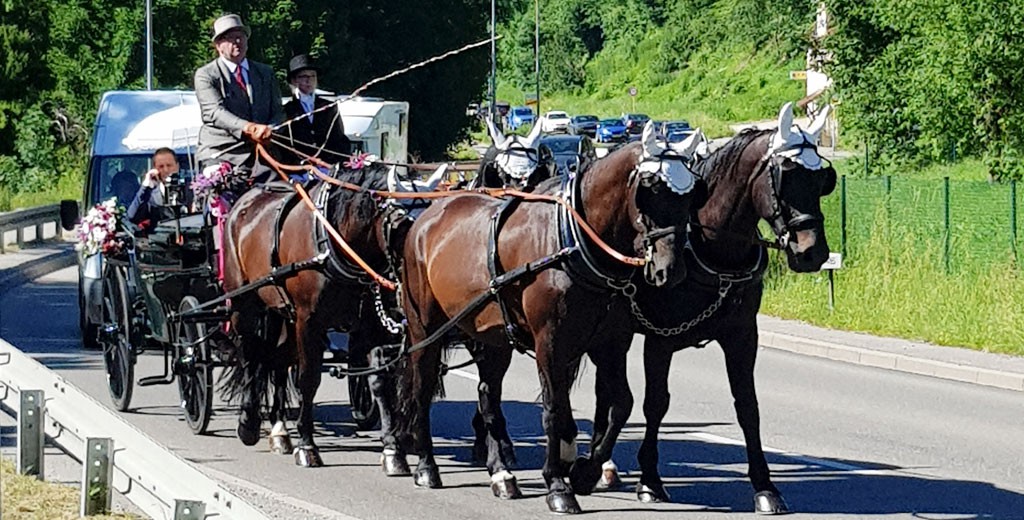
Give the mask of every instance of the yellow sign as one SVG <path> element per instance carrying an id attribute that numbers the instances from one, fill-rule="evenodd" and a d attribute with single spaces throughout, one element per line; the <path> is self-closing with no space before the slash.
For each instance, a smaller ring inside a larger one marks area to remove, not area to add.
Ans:
<path id="1" fill-rule="evenodd" d="M 794 80 L 807 80 L 807 71 L 789 71 L 789 79 Z"/>
<path id="2" fill-rule="evenodd" d="M 535 99 L 526 99 L 525 101 L 525 105 L 527 106 L 536 105 L 537 103 L 537 99 L 533 98 Z"/>

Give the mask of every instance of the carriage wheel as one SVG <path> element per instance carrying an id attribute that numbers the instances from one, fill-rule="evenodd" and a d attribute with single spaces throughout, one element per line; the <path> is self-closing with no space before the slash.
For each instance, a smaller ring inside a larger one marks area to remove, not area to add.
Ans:
<path id="1" fill-rule="evenodd" d="M 127 292 L 127 282 L 121 268 L 110 264 L 103 280 L 103 330 L 99 331 L 107 375 L 108 388 L 115 408 L 119 411 L 128 411 L 133 391 L 135 358 L 132 343 L 132 320 L 129 312 L 130 304 Z"/>
<path id="2" fill-rule="evenodd" d="M 348 376 L 347 381 L 351 413 L 358 430 L 370 430 L 375 427 L 379 419 L 379 410 L 371 392 L 369 384 L 369 376 L 364 375 L 360 376 Z M 364 356 L 350 355 L 348 369 L 353 370 L 367 369 L 369 365 Z"/>
<path id="3" fill-rule="evenodd" d="M 213 371 L 209 341 L 198 342 L 207 335 L 207 325 L 202 323 L 179 321 L 176 337 L 176 370 L 182 409 L 187 423 L 194 434 L 201 435 L 205 433 L 212 415 Z M 200 306 L 198 300 L 192 296 L 186 296 L 180 303 L 179 314 Z"/>

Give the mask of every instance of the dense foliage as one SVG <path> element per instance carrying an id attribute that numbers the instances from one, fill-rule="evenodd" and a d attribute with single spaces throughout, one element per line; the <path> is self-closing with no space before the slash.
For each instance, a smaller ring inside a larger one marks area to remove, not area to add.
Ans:
<path id="1" fill-rule="evenodd" d="M 0 188 L 16 191 L 42 190 L 56 184 L 55 177 L 82 171 L 91 127 L 101 93 L 108 90 L 145 88 L 145 2 L 128 0 L 2 0 L 0 10 Z M 215 55 L 209 39 L 212 20 L 226 12 L 240 13 L 253 29 L 250 58 L 273 65 L 283 81 L 288 60 L 294 53 L 312 52 L 326 68 L 320 86 L 339 92 L 349 92 L 371 79 L 486 37 L 489 12 L 487 0 L 431 0 L 339 2 L 324 0 L 153 0 L 154 38 L 154 88 L 191 88 L 194 70 Z M 485 88 L 489 53 L 481 48 L 413 72 L 371 88 L 364 94 L 410 101 L 410 148 L 424 158 L 437 158 L 469 131 L 463 108 Z"/>
<path id="2" fill-rule="evenodd" d="M 919 0 L 831 0 L 827 2 L 831 17 L 832 34 L 823 43 L 834 55 L 829 70 L 835 82 L 835 93 L 842 102 L 842 119 L 846 128 L 883 155 L 887 162 L 916 164 L 950 158 L 955 155 L 983 157 L 995 177 L 1021 178 L 1022 168 L 1019 157 L 1024 150 L 1024 136 L 1020 132 L 1024 119 L 1024 24 L 1019 23 L 1024 13 L 1024 0 L 989 0 L 934 2 Z"/>

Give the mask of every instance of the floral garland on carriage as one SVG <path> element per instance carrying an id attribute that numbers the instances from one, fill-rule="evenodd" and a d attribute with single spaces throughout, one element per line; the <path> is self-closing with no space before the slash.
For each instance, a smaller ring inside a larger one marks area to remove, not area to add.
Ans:
<path id="1" fill-rule="evenodd" d="M 101 253 L 105 256 L 120 256 L 127 250 L 128 243 L 124 235 L 125 229 L 123 218 L 126 210 L 123 206 L 118 204 L 116 197 L 111 198 L 92 207 L 83 218 L 78 230 L 76 249 L 82 252 L 87 256 L 91 256 Z"/>

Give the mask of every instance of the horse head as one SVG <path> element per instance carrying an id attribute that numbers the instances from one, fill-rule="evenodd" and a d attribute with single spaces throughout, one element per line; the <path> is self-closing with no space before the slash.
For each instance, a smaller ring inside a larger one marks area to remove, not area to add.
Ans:
<path id="1" fill-rule="evenodd" d="M 503 185 L 519 189 L 536 184 L 550 176 L 552 159 L 549 154 L 542 154 L 538 149 L 543 118 L 540 118 L 534 125 L 528 135 L 524 137 L 517 135 L 504 136 L 491 120 L 487 119 L 487 127 L 492 140 L 495 153 L 492 161 Z"/>
<path id="2" fill-rule="evenodd" d="M 638 162 L 630 179 L 630 200 L 627 205 L 630 219 L 637 234 L 633 244 L 646 260 L 644 271 L 646 281 L 655 287 L 672 286 L 683 280 L 686 273 L 684 262 L 679 261 L 681 248 L 686 236 L 686 227 L 691 211 L 697 180 L 689 165 L 700 142 L 697 132 L 676 146 L 663 145 L 656 139 L 653 122 L 648 122 L 643 131 Z"/>
<path id="3" fill-rule="evenodd" d="M 769 222 L 785 251 L 790 268 L 798 272 L 811 272 L 819 270 L 828 257 L 829 249 L 825 235 L 823 214 L 821 210 L 820 199 L 834 191 L 837 175 L 833 167 L 819 155 L 817 148 L 818 139 L 826 123 L 831 107 L 826 105 L 806 131 L 793 124 L 792 103 L 786 103 L 780 112 L 778 129 L 771 135 L 763 161 L 764 176 L 755 199 L 761 217 Z"/>

